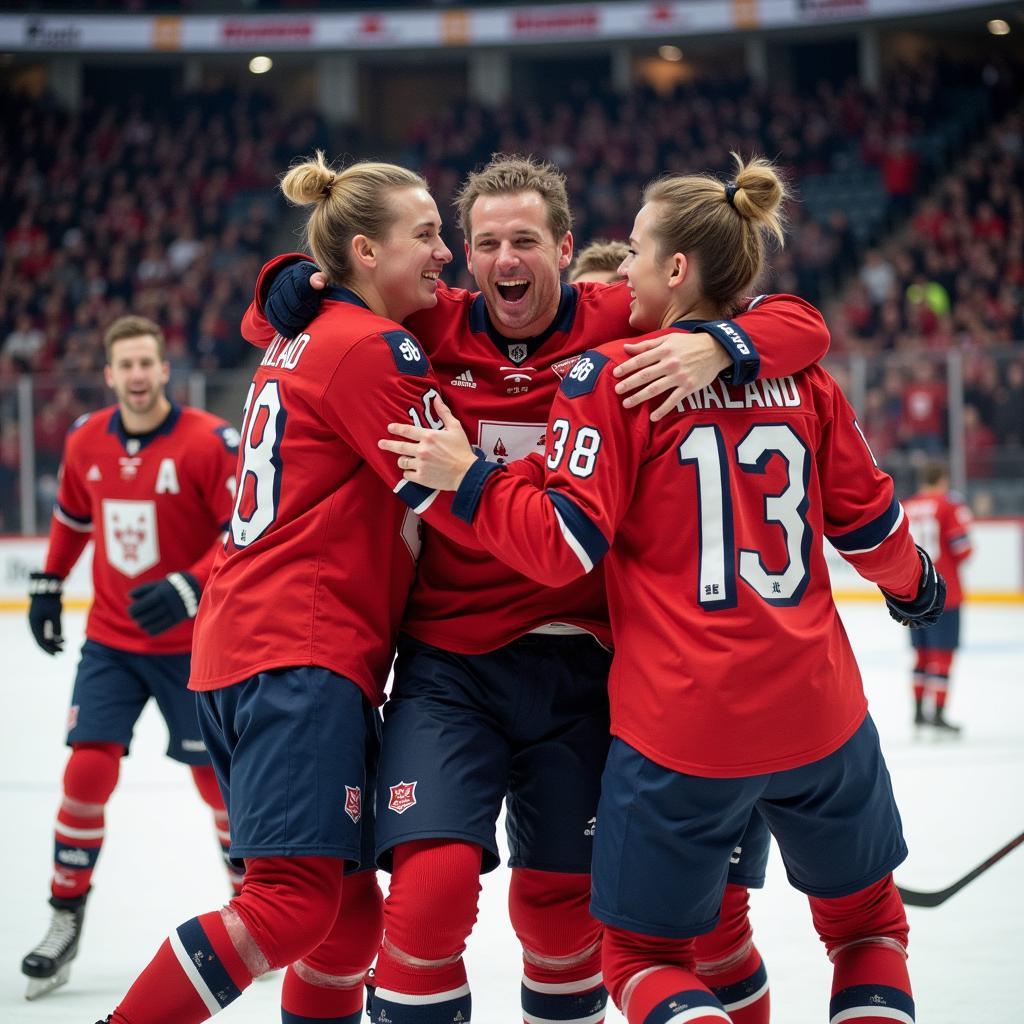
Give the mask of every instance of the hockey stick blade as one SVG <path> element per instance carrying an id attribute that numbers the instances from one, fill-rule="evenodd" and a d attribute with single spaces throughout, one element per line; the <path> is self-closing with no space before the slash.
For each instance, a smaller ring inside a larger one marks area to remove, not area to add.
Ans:
<path id="1" fill-rule="evenodd" d="M 911 890 L 898 885 L 898 890 L 906 906 L 933 908 L 942 904 L 998 862 L 1024 842 L 1024 833 L 1021 833 L 960 879 L 944 889 L 930 892 Z"/>

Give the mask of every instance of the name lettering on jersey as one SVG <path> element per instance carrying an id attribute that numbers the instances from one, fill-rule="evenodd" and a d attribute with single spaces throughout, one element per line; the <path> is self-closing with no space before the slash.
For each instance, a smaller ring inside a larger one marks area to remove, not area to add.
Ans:
<path id="1" fill-rule="evenodd" d="M 419 344 L 411 335 L 404 331 L 395 331 L 383 332 L 382 336 L 389 346 L 397 368 L 400 373 L 421 377 L 429 375 L 429 363 Z"/>
<path id="2" fill-rule="evenodd" d="M 133 480 L 138 475 L 138 471 L 142 463 L 142 459 L 133 457 L 119 457 L 120 473 L 121 480 Z M 130 441 L 129 446 L 133 443 L 138 444 Z"/>
<path id="3" fill-rule="evenodd" d="M 158 563 L 160 558 L 155 504 L 152 500 L 134 501 L 118 499 L 102 499 L 102 513 L 105 549 L 108 563 L 125 577 L 134 578 Z"/>
<path id="4" fill-rule="evenodd" d="M 503 379 L 506 383 L 506 394 L 514 395 L 528 392 L 533 373 L 538 372 L 536 367 L 530 366 L 517 367 L 513 366 L 502 366 L 498 368 L 503 375 Z"/>
<path id="5" fill-rule="evenodd" d="M 93 464 L 88 471 L 86 475 L 86 481 L 102 481 L 102 474 L 99 468 L 96 464 Z"/>
<path id="6" fill-rule="evenodd" d="M 525 343 L 507 344 L 507 349 L 509 358 L 513 363 L 520 364 L 526 359 L 529 353 L 528 347 Z"/>
<path id="7" fill-rule="evenodd" d="M 155 493 L 160 494 L 165 493 L 180 494 L 180 487 L 173 458 L 168 457 L 161 460 L 155 486 Z"/>
<path id="8" fill-rule="evenodd" d="M 303 333 L 290 340 L 280 335 L 276 335 L 259 365 L 277 369 L 294 370 L 298 365 L 300 359 L 311 339 L 309 333 Z"/>
<path id="9" fill-rule="evenodd" d="M 727 385 L 719 378 L 701 390 L 685 397 L 676 405 L 679 412 L 707 409 L 793 408 L 801 406 L 802 400 L 793 375 L 784 377 L 755 380 L 740 387 Z"/>
<path id="10" fill-rule="evenodd" d="M 472 374 L 471 370 L 467 368 L 466 370 L 451 379 L 450 383 L 452 386 L 476 389 L 477 384 Z"/>

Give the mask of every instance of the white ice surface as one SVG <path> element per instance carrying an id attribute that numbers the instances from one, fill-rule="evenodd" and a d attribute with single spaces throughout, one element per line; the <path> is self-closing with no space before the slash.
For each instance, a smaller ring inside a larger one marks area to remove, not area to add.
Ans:
<path id="1" fill-rule="evenodd" d="M 107 842 L 97 871 L 82 946 L 68 986 L 35 1003 L 24 1002 L 20 960 L 46 929 L 53 821 L 64 760 L 63 724 L 84 618 L 77 613 L 65 616 L 69 653 L 51 660 L 34 647 L 22 615 L 0 613 L 0 821 L 4 822 L 0 856 L 0 1022 L 6 1024 L 91 1024 L 108 1013 L 172 927 L 223 902 L 227 888 L 207 810 L 197 799 L 185 769 L 163 757 L 164 726 L 151 706 L 140 721 L 133 750 L 107 812 Z M 915 738 L 909 722 L 909 649 L 905 633 L 889 621 L 881 604 L 844 606 L 843 615 L 857 650 L 898 796 L 911 853 L 896 878 L 914 889 L 944 888 L 1024 828 L 1024 611 L 1020 606 L 970 607 L 964 611 L 965 643 L 956 666 L 949 716 L 966 727 L 962 739 Z M 911 910 L 911 970 L 921 1024 L 1013 1024 L 1024 1020 L 1018 980 L 1024 957 L 1024 848 L 1020 848 L 940 908 Z M 830 968 L 813 934 L 804 898 L 787 886 L 781 862 L 774 852 L 766 888 L 752 898 L 756 938 L 769 970 L 775 1024 L 819 1024 L 826 1021 Z M 466 954 L 474 995 L 476 1024 L 516 1024 L 518 1017 L 519 954 L 504 912 L 508 873 L 501 869 L 485 878 L 480 919 Z M 279 978 L 258 982 L 217 1019 L 227 1022 L 278 1022 Z M 621 1024 L 622 1017 L 610 1010 L 608 1024 Z"/>

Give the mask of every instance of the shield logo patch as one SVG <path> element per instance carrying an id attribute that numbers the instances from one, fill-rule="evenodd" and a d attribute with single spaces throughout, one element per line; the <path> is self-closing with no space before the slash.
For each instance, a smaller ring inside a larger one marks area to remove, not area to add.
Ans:
<path id="1" fill-rule="evenodd" d="M 135 501 L 116 499 L 104 499 L 102 503 L 104 538 L 107 559 L 110 565 L 125 576 L 134 578 L 157 564 L 160 558 L 155 503 L 149 500 Z"/>
<path id="2" fill-rule="evenodd" d="M 361 818 L 361 790 L 357 787 L 353 787 L 346 785 L 345 812 L 350 818 L 353 823 L 358 823 Z"/>
<path id="3" fill-rule="evenodd" d="M 396 785 L 390 786 L 390 797 L 388 807 L 397 814 L 401 814 L 416 804 L 415 790 L 417 785 L 416 781 L 407 783 L 403 781 Z"/>

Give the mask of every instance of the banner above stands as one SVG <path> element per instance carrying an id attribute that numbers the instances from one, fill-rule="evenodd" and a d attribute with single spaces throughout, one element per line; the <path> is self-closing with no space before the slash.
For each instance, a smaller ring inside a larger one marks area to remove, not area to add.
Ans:
<path id="1" fill-rule="evenodd" d="M 273 14 L 248 16 L 100 15 L 0 15 L 0 49 L 11 52 L 62 53 L 107 52 L 264 52 L 353 51 L 439 48 L 671 38 L 756 29 L 778 29 L 921 15 L 991 6 L 988 0 L 866 0 L 648 0 L 644 2 L 614 2 L 433 11 L 375 11 L 321 14 Z"/>

